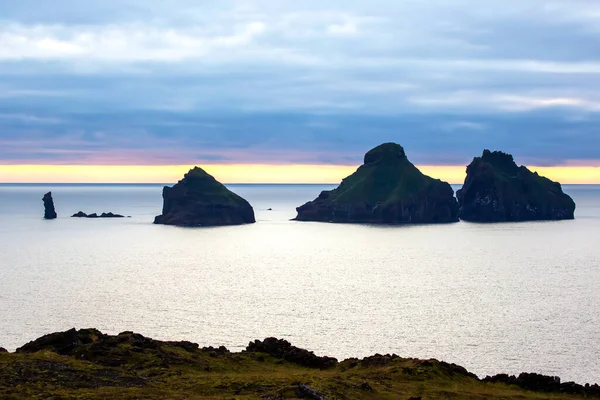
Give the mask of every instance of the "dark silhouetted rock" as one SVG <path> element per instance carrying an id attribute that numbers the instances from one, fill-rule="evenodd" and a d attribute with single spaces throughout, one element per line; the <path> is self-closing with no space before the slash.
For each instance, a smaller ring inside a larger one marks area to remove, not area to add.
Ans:
<path id="1" fill-rule="evenodd" d="M 109 213 L 102 213 L 99 218 L 125 218 L 125 216 L 118 214 L 114 214 L 111 212 L 107 212 Z"/>
<path id="2" fill-rule="evenodd" d="M 467 168 L 467 175 L 463 188 L 456 192 L 460 207 L 460 218 L 466 221 L 483 222 L 530 221 L 541 220 L 561 220 L 574 218 L 575 204 L 571 198 L 562 191 L 561 185 L 531 171 L 524 166 L 517 166 L 513 159 L 512 155 L 501 152 L 484 150 L 483 155 L 475 158 Z"/>
<path id="3" fill-rule="evenodd" d="M 115 214 L 111 212 L 107 213 L 102 213 L 101 215 L 95 214 L 97 213 L 89 214 L 89 215 L 81 211 L 79 211 L 79 212 L 71 216 L 74 218 L 93 218 L 91 219 L 98 218 L 125 218 L 125 216 L 119 214 Z"/>
<path id="4" fill-rule="evenodd" d="M 371 150 L 364 156 L 364 164 L 353 174 L 343 180 L 339 187 L 331 191 L 323 191 L 318 198 L 298 208 L 296 220 L 325 222 L 390 224 L 411 223 L 445 223 L 458 221 L 458 206 L 453 190 L 449 184 L 422 174 L 408 159 L 402 147 L 394 143 L 385 143 Z"/>
<path id="5" fill-rule="evenodd" d="M 232 192 L 214 178 L 199 167 L 195 167 L 186 174 L 182 180 L 172 187 L 164 187 L 163 192 L 163 214 L 156 217 L 154 223 L 159 224 L 190 227 L 236 225 L 255 223 L 254 211 L 250 204 L 244 199 Z"/>
<path id="6" fill-rule="evenodd" d="M 337 363 L 337 359 L 329 357 L 319 357 L 310 351 L 293 346 L 288 341 L 274 338 L 268 338 L 261 342 L 258 340 L 249 343 L 246 349 L 247 352 L 254 353 L 266 353 L 273 357 L 285 360 L 289 362 L 308 367 L 324 369 L 334 367 Z"/>
<path id="7" fill-rule="evenodd" d="M 9 352 L 5 349 L 1 347 L 0 348 L 0 353 L 7 353 Z"/>
<path id="8" fill-rule="evenodd" d="M 575 395 L 581 395 L 585 397 L 595 397 L 600 396 L 600 387 L 596 384 L 592 385 L 586 384 L 585 386 L 572 382 L 561 383 L 560 378 L 555 376 L 549 376 L 533 373 L 521 373 L 518 377 L 505 374 L 499 374 L 492 377 L 488 376 L 482 380 L 483 382 L 508 384 L 509 385 L 514 385 L 527 390 L 539 392 L 560 393 Z"/>
<path id="9" fill-rule="evenodd" d="M 95 329 L 85 329 L 77 331 L 75 328 L 64 332 L 59 332 L 46 335 L 38 339 L 28 343 L 16 350 L 17 353 L 33 353 L 45 350 L 64 355 L 70 354 L 73 350 L 82 345 L 91 343 L 104 335 L 101 332 Z"/>
<path id="10" fill-rule="evenodd" d="M 57 217 L 57 213 L 56 213 L 54 204 L 51 191 L 49 192 L 44 195 L 43 200 L 45 212 L 44 210 L 44 219 L 50 220 L 58 218 Z"/>

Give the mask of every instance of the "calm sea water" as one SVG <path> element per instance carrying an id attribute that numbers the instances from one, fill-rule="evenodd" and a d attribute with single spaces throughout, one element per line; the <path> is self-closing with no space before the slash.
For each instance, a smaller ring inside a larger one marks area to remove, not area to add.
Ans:
<path id="1" fill-rule="evenodd" d="M 578 204 L 575 221 L 483 225 L 463 222 L 449 225 L 386 227 L 291 222 L 296 208 L 328 186 L 236 185 L 230 187 L 254 205 L 258 223 L 249 226 L 196 229 L 156 226 L 151 223 L 162 207 L 161 186 L 0 185 L 0 345 L 11 350 L 46 333 L 77 327 L 95 327 L 110 334 L 130 329 L 158 339 L 187 339 L 206 345 L 224 345 L 233 350 L 242 349 L 250 340 L 272 336 L 286 338 L 295 345 L 338 358 L 393 352 L 406 357 L 437 358 L 463 365 L 476 374 L 539 372 L 581 382 L 600 382 L 600 186 L 564 186 Z M 122 220 L 81 220 L 68 217 L 79 210 L 86 212 L 115 212 L 133 216 Z M 52 189 L 60 219 L 44 222 L 41 198 L 47 190 Z"/>

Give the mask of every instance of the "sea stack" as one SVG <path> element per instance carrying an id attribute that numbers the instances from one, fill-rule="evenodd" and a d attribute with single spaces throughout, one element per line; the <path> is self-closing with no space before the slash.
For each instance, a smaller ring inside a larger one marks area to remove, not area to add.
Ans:
<path id="1" fill-rule="evenodd" d="M 54 204 L 51 191 L 49 192 L 44 195 L 43 200 L 45 212 L 44 210 L 44 219 L 50 220 L 55 219 L 57 218 L 57 214 L 55 210 Z"/>
<path id="2" fill-rule="evenodd" d="M 419 223 L 445 223 L 458 221 L 458 206 L 452 187 L 447 183 L 424 175 L 409 161 L 402 146 L 394 143 L 385 143 L 369 151 L 364 158 L 364 164 L 353 174 L 343 180 L 339 187 L 331 191 L 323 191 L 318 198 L 297 208 L 297 221 L 310 221 L 344 223 L 392 224 Z"/>
<path id="3" fill-rule="evenodd" d="M 484 150 L 483 155 L 475 158 L 467 168 L 467 175 L 463 188 L 456 192 L 460 207 L 460 218 L 465 221 L 482 222 L 496 222 L 574 219 L 575 204 L 571 197 L 563 193 L 560 183 L 554 182 L 531 171 L 524 166 L 517 166 L 512 155 L 497 151 Z"/>
<path id="4" fill-rule="evenodd" d="M 163 187 L 163 214 L 156 217 L 154 223 L 159 224 L 189 227 L 236 225 L 255 223 L 254 210 L 248 202 L 228 189 L 209 174 L 199 167 L 195 167 L 186 174 L 182 180 L 172 187 Z"/>

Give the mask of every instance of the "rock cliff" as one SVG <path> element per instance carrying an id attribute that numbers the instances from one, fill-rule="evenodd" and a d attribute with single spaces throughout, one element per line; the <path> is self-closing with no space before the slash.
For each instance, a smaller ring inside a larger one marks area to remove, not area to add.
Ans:
<path id="1" fill-rule="evenodd" d="M 445 223 L 458 221 L 458 206 L 453 190 L 449 184 L 422 174 L 408 159 L 401 145 L 393 143 L 385 143 L 371 150 L 364 156 L 364 164 L 353 174 L 343 180 L 339 187 L 331 191 L 323 191 L 317 199 L 297 208 L 297 221 L 311 221 L 345 223 L 400 224 L 405 223 Z"/>
<path id="2" fill-rule="evenodd" d="M 484 150 L 482 157 L 476 157 L 467 168 L 467 175 L 463 188 L 456 192 L 460 207 L 460 218 L 466 221 L 483 222 L 527 221 L 544 220 L 561 220 L 574 218 L 575 204 L 571 198 L 563 192 L 560 184 L 543 177 L 523 166 L 517 166 L 512 155 L 497 151 Z"/>
<path id="3" fill-rule="evenodd" d="M 159 224 L 190 227 L 236 225 L 255 223 L 254 210 L 248 202 L 228 189 L 214 178 L 199 167 L 195 167 L 186 174 L 182 180 L 172 187 L 164 187 L 163 192 L 163 214 L 156 217 L 154 223 Z"/>

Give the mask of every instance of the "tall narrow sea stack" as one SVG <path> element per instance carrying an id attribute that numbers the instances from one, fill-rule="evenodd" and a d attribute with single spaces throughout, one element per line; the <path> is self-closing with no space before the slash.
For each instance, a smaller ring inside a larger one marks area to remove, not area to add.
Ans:
<path id="1" fill-rule="evenodd" d="M 567 194 L 563 193 L 560 183 L 554 182 L 531 171 L 524 166 L 517 166 L 512 155 L 497 151 L 484 150 L 483 155 L 475 158 L 467 168 L 467 175 L 463 188 L 456 193 L 460 206 L 460 218 L 466 221 L 484 222 L 529 221 L 542 220 L 561 220 L 574 218 L 575 203 Z"/>
<path id="2" fill-rule="evenodd" d="M 232 192 L 201 168 L 195 167 L 186 174 L 182 180 L 172 187 L 163 187 L 163 198 L 164 202 L 162 214 L 156 217 L 154 223 L 159 224 L 191 227 L 237 225 L 255 223 L 254 210 L 246 200 Z"/>
<path id="3" fill-rule="evenodd" d="M 43 197 L 44 209 L 44 219 L 50 220 L 58 218 L 57 217 L 57 213 L 56 213 L 54 204 L 51 192 L 47 192 Z"/>
<path id="4" fill-rule="evenodd" d="M 401 145 L 393 143 L 387 143 L 374 148 L 365 155 L 364 164 L 353 174 L 343 180 L 339 187 L 331 191 L 323 191 L 318 198 L 298 208 L 296 220 L 343 223 L 394 224 L 413 223 L 445 223 L 458 221 L 458 206 L 453 190 L 449 184 L 422 174 L 408 159 Z"/>

